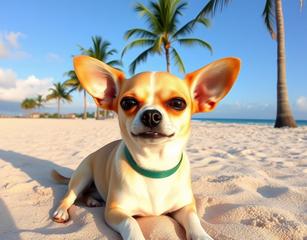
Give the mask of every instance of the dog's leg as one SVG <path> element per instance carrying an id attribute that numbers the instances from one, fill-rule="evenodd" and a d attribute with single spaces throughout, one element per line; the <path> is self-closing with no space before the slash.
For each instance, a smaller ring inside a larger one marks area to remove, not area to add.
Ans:
<path id="1" fill-rule="evenodd" d="M 200 223 L 200 221 L 197 215 L 195 206 L 193 203 L 182 208 L 171 214 L 174 219 L 183 226 L 186 232 L 186 236 L 188 240 L 213 240 L 205 231 L 202 227 Z"/>
<path id="2" fill-rule="evenodd" d="M 108 209 L 106 207 L 105 214 L 105 219 L 109 226 L 113 228 L 115 231 L 119 232 L 123 239 L 126 240 L 145 240 L 145 239 L 141 230 L 140 227 L 137 222 L 133 217 L 128 215 L 121 210 L 120 208 L 116 208 Z"/>
<path id="3" fill-rule="evenodd" d="M 61 202 L 59 206 L 53 215 L 53 220 L 60 223 L 67 222 L 69 219 L 69 215 L 68 210 L 73 204 L 80 193 L 91 183 L 92 179 L 92 172 L 90 166 L 86 163 L 84 162 L 80 164 L 80 165 L 74 173 L 70 181 L 68 186 L 68 190 L 64 198 Z"/>

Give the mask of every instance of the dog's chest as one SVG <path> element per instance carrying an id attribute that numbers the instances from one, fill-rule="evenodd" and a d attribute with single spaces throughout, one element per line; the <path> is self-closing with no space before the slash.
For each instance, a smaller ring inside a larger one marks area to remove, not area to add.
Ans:
<path id="1" fill-rule="evenodd" d="M 122 192 L 124 201 L 120 205 L 124 204 L 125 209 L 130 209 L 133 215 L 139 215 L 143 216 L 158 215 L 174 211 L 192 202 L 193 198 L 189 180 L 185 173 L 182 177 L 175 176 L 159 179 L 151 179 L 144 177 L 140 177 L 138 181 L 136 181 L 132 184 L 128 184 L 124 191 Z"/>
<path id="2" fill-rule="evenodd" d="M 145 194 L 144 202 L 149 205 L 145 207 L 140 207 L 140 210 L 145 214 L 160 215 L 167 212 L 171 212 L 176 210 L 180 208 L 184 205 L 186 205 L 190 198 L 189 193 L 189 189 L 184 186 L 176 185 L 179 183 L 170 183 L 166 181 L 159 183 L 160 182 L 151 183 L 147 185 L 147 197 Z"/>

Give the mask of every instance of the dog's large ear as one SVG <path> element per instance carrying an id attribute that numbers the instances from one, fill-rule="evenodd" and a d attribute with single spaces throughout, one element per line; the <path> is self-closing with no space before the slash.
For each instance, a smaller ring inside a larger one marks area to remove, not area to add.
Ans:
<path id="1" fill-rule="evenodd" d="M 240 60 L 237 58 L 225 58 L 214 62 L 194 72 L 190 73 L 186 75 L 185 80 L 190 88 L 191 94 L 193 101 L 193 106 L 192 113 L 203 112 L 208 112 L 214 109 L 219 101 L 229 92 L 235 81 L 238 75 L 240 68 Z"/>
<path id="2" fill-rule="evenodd" d="M 104 63 L 94 58 L 87 56 L 76 56 L 73 60 L 76 74 L 83 87 L 94 99 L 97 105 L 102 108 L 109 110 L 117 111 L 116 106 L 116 100 L 118 96 L 121 83 L 124 79 L 124 74 L 120 71 L 111 67 Z"/>

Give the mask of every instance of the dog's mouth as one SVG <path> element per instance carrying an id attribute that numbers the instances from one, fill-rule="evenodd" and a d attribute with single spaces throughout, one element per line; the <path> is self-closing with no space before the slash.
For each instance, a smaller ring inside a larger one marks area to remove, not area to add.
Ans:
<path id="1" fill-rule="evenodd" d="M 131 131 L 132 136 L 137 137 L 145 138 L 149 138 L 153 139 L 152 138 L 156 139 L 161 138 L 169 138 L 173 137 L 175 133 L 173 133 L 169 135 L 162 133 L 151 131 L 148 131 L 144 132 L 136 134 L 132 132 Z"/>

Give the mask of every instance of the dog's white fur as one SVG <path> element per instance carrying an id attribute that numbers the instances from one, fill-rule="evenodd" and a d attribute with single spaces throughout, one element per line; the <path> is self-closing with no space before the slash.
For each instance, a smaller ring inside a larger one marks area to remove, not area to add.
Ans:
<path id="1" fill-rule="evenodd" d="M 131 239 L 140 240 L 145 239 L 140 228 L 133 216 L 154 216 L 168 213 L 183 226 L 186 231 L 187 239 L 212 239 L 204 230 L 197 215 L 191 186 L 190 171 L 190 165 L 184 149 L 189 136 L 191 115 L 196 112 L 211 111 L 216 105 L 228 92 L 232 86 L 239 72 L 240 62 L 237 58 L 228 58 L 217 61 L 186 76 L 184 81 L 168 73 L 154 72 L 147 72 L 139 74 L 126 81 L 122 73 L 99 61 L 85 56 L 79 56 L 74 59 L 75 69 L 79 79 L 85 88 L 94 98 L 97 104 L 103 108 L 117 112 L 122 136 L 122 140 L 111 143 L 88 156 L 79 166 L 73 174 L 68 187 L 68 192 L 53 215 L 53 219 L 58 222 L 66 222 L 69 218 L 68 209 L 76 199 L 93 181 L 102 199 L 106 201 L 105 221 L 125 239 Z M 138 165 L 146 169 L 161 171 L 172 168 L 177 165 L 183 155 L 182 163 L 177 171 L 169 177 L 157 179 L 146 177 L 135 171 L 128 163 L 125 157 L 124 150 L 126 145 L 132 156 Z M 142 123 L 141 117 L 146 110 L 158 110 L 162 116 L 161 122 L 152 130 L 167 136 L 159 138 L 144 138 L 137 135 L 150 130 Z M 127 96 L 136 98 L 139 104 L 136 108 L 128 111 L 121 108 L 120 101 Z M 168 100 L 179 97 L 186 102 L 186 108 L 179 111 L 174 109 L 168 104 Z M 93 198 L 88 198 L 88 203 L 97 204 Z"/>

